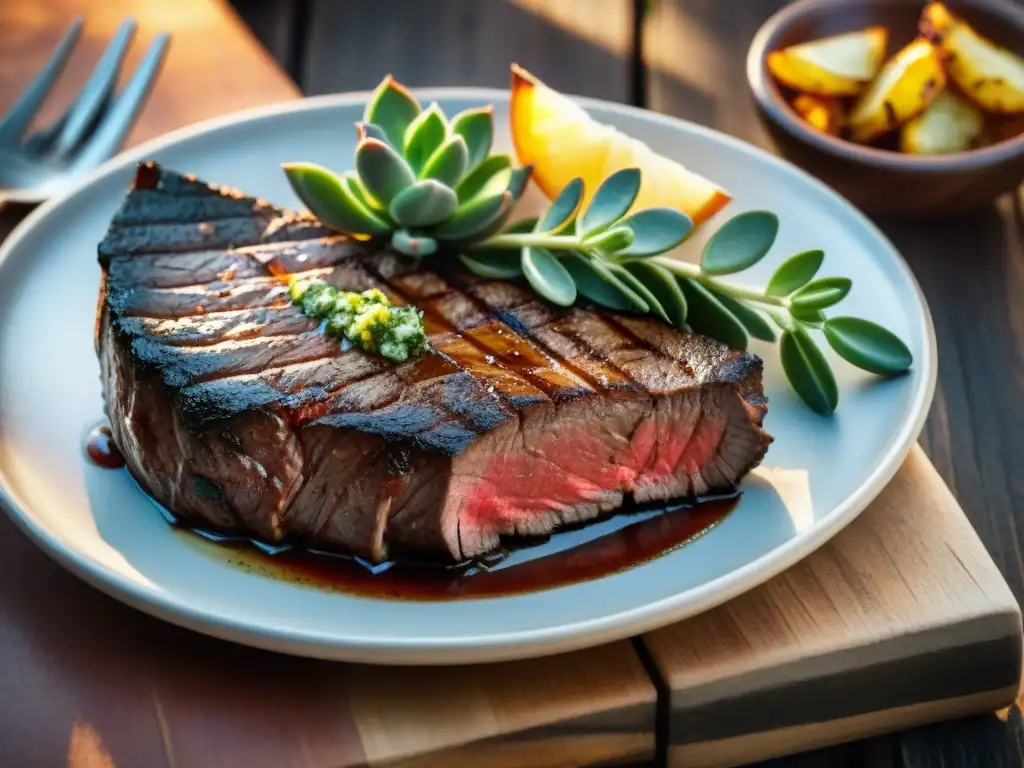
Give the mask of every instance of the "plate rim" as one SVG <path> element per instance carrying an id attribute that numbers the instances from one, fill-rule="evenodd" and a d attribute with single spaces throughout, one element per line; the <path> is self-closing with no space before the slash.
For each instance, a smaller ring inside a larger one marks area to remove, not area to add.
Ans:
<path id="1" fill-rule="evenodd" d="M 810 555 L 854 520 L 880 493 L 904 463 L 925 425 L 937 384 L 937 343 L 932 315 L 919 283 L 900 251 L 874 223 L 843 196 L 796 165 L 763 148 L 723 132 L 682 119 L 638 107 L 566 93 L 582 107 L 591 106 L 674 130 L 682 129 L 756 157 L 801 180 L 840 209 L 889 251 L 900 273 L 912 289 L 924 323 L 923 356 L 914 362 L 924 370 L 910 405 L 911 415 L 889 441 L 887 449 L 861 486 L 815 525 L 748 563 L 699 586 L 645 604 L 595 618 L 545 628 L 469 636 L 422 638 L 365 637 L 353 640 L 324 632 L 291 630 L 223 616 L 214 611 L 195 607 L 185 600 L 134 581 L 95 562 L 76 549 L 50 537 L 16 499 L 4 472 L 0 469 L 0 508 L 33 543 L 62 567 L 100 591 L 137 610 L 176 625 L 223 640 L 292 655 L 357 663 L 443 665 L 497 662 L 554 655 L 625 639 L 701 614 L 755 588 Z M 231 112 L 170 131 L 118 154 L 31 212 L 0 246 L 0 272 L 21 243 L 50 213 L 84 190 L 174 144 L 242 122 L 255 122 L 294 112 L 311 112 L 366 103 L 372 90 L 300 98 Z M 448 86 L 409 89 L 422 101 L 456 99 L 507 102 L 510 97 L 507 89 Z"/>

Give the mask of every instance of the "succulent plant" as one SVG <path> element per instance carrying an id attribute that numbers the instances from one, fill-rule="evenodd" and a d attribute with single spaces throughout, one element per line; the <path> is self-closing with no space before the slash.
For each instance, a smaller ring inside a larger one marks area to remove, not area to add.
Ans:
<path id="1" fill-rule="evenodd" d="M 532 167 L 514 167 L 508 154 L 491 154 L 493 138 L 492 107 L 469 109 L 448 120 L 436 102 L 425 108 L 389 75 L 377 88 L 359 124 L 354 169 L 339 175 L 312 163 L 290 163 L 283 166 L 291 185 L 310 211 L 328 226 L 360 240 L 375 240 L 408 257 L 457 258 L 468 271 L 493 279 L 522 280 L 548 302 L 567 307 L 582 299 L 611 310 L 656 316 L 679 329 L 711 336 L 735 349 L 745 350 L 751 338 L 779 344 L 780 363 L 791 386 L 811 409 L 826 416 L 836 410 L 839 394 L 833 371 L 810 333 L 818 330 L 840 358 L 880 377 L 902 374 L 912 365 L 912 355 L 904 343 L 889 330 L 861 318 L 825 315 L 851 291 L 852 282 L 846 277 L 816 277 L 825 256 L 821 250 L 802 251 L 781 263 L 763 289 L 722 279 L 754 266 L 770 252 L 779 230 L 779 217 L 768 211 L 745 211 L 724 222 L 706 242 L 697 262 L 667 256 L 692 232 L 693 222 L 683 212 L 667 207 L 633 210 L 642 182 L 639 168 L 622 168 L 604 179 L 586 205 L 582 179 L 568 183 L 539 217 L 508 223 L 514 206 L 525 189 Z M 322 286 L 294 288 L 293 297 L 307 314 L 322 318 L 336 315 L 339 333 L 398 360 L 426 349 L 421 313 L 376 306 L 360 315 L 349 304 L 370 299 L 336 294 Z M 778 340 L 771 324 L 782 330 Z"/>
<path id="2" fill-rule="evenodd" d="M 292 187 L 309 210 L 328 226 L 360 239 L 381 238 L 396 251 L 414 257 L 426 257 L 439 250 L 456 250 L 462 245 L 497 232 L 504 225 L 525 188 L 531 172 L 531 166 L 514 168 L 509 154 L 491 154 L 494 131 L 492 106 L 468 109 L 449 119 L 436 102 L 424 109 L 407 89 L 388 75 L 376 89 L 357 128 L 359 139 L 355 152 L 355 168 L 340 175 L 313 163 L 286 163 L 284 169 Z"/>

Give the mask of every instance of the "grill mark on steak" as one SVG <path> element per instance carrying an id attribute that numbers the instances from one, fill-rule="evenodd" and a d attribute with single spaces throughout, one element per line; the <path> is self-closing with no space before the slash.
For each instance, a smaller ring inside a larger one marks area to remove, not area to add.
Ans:
<path id="1" fill-rule="evenodd" d="M 181 253 L 144 253 L 113 256 L 110 261 L 106 277 L 112 285 L 127 288 L 179 288 L 252 278 L 264 278 L 277 274 L 293 274 L 332 267 L 360 252 L 361 248 L 350 240 L 335 240 L 300 249 L 296 243 L 275 243 L 224 250 L 190 251 L 187 262 L 182 262 Z"/>
<path id="2" fill-rule="evenodd" d="M 536 391 L 554 400 L 578 397 L 594 389 L 584 376 L 577 375 L 560 361 L 552 358 L 527 338 L 493 316 L 491 309 L 484 303 L 448 284 L 439 275 L 421 276 L 416 272 L 385 280 L 394 291 L 403 293 L 398 281 L 413 295 L 405 295 L 407 301 L 414 301 L 437 328 L 437 335 L 431 334 L 431 343 L 465 369 L 497 381 L 496 388 L 506 398 L 515 398 L 514 407 L 525 407 L 519 398 L 531 396 Z M 442 329 L 447 329 L 451 334 L 445 339 Z M 529 386 L 524 386 L 515 379 L 522 378 Z"/>
<path id="3" fill-rule="evenodd" d="M 342 353 L 335 339 L 315 331 L 297 335 L 223 342 L 210 346 L 172 347 L 141 336 L 134 339 L 132 345 L 137 354 L 162 370 L 165 382 L 170 386 L 180 388 L 193 384 L 257 372 L 269 368 L 314 361 L 337 356 Z"/>
<path id="4" fill-rule="evenodd" d="M 761 459 L 771 438 L 760 427 L 764 406 L 758 359 L 637 317 L 584 308 L 555 308 L 515 284 L 483 280 L 441 260 L 429 270 L 395 254 L 376 252 L 333 233 L 307 214 L 290 214 L 236 191 L 209 187 L 151 165 L 141 167 L 133 190 L 100 247 L 104 275 L 97 341 L 111 422 L 131 470 L 154 496 L 188 521 L 275 539 L 286 536 L 376 559 L 407 549 L 456 559 L 483 553 L 509 533 L 541 533 L 618 508 L 625 498 L 667 499 L 704 489 L 728 490 Z M 381 289 L 397 304 L 412 303 L 421 308 L 433 352 L 400 365 L 336 343 L 328 357 L 292 362 L 311 352 L 323 332 L 291 302 L 281 277 L 298 272 L 320 276 L 343 290 Z M 130 314 L 149 303 L 165 316 Z"/>
<path id="5" fill-rule="evenodd" d="M 542 303 L 514 283 L 479 280 L 465 281 L 465 289 L 508 324 L 532 339 L 556 359 L 563 360 L 580 376 L 598 388 L 611 389 L 622 387 L 633 387 L 637 384 L 629 373 L 599 354 L 596 349 L 577 333 L 562 334 L 554 321 L 567 316 L 567 312 Z"/>
<path id="6" fill-rule="evenodd" d="M 292 304 L 287 306 L 252 309 L 233 310 L 174 318 L 158 318 L 134 316 L 120 317 L 119 324 L 121 329 L 132 335 L 147 335 L 169 346 L 207 346 L 226 341 L 251 339 L 258 337 L 269 338 L 311 331 L 318 327 L 318 321 L 305 315 L 298 306 Z"/>

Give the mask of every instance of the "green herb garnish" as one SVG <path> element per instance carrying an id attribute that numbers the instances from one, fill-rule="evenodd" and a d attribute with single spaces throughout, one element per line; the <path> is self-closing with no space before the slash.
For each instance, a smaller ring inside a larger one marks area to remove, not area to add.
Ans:
<path id="1" fill-rule="evenodd" d="M 358 239 L 373 241 L 412 258 L 456 257 L 467 270 L 490 279 L 522 279 L 545 300 L 566 307 L 582 298 L 611 310 L 653 315 L 679 329 L 708 335 L 738 350 L 746 350 L 750 337 L 769 342 L 777 340 L 772 324 L 782 331 L 778 340 L 782 366 L 793 389 L 814 411 L 827 416 L 838 406 L 836 378 L 810 333 L 821 330 L 827 343 L 845 360 L 873 374 L 888 376 L 905 372 L 912 364 L 911 352 L 898 337 L 875 323 L 852 317 L 828 318 L 824 311 L 841 302 L 853 287 L 845 277 L 816 278 L 825 256 L 819 249 L 798 253 L 782 263 L 763 289 L 721 279 L 755 266 L 772 248 L 780 226 L 776 215 L 767 211 L 746 211 L 725 222 L 706 243 L 697 264 L 664 255 L 684 241 L 694 226 L 684 213 L 667 207 L 632 211 L 642 181 L 639 168 L 621 169 L 604 180 L 585 207 L 582 179 L 572 180 L 539 218 L 509 222 L 513 208 L 525 189 L 532 167 L 513 168 L 509 154 L 490 154 L 494 133 L 491 107 L 466 110 L 449 121 L 436 103 L 424 110 L 406 89 L 388 76 L 378 87 L 359 124 L 354 170 L 339 175 L 312 163 L 287 163 L 283 167 L 296 194 L 324 224 Z M 420 319 L 409 311 L 398 327 L 416 343 L 386 340 L 390 322 L 381 322 L 379 333 L 369 328 L 369 348 L 409 356 L 427 348 Z M 353 318 L 320 314 L 328 304 L 335 313 L 335 296 L 307 295 L 300 296 L 305 312 L 325 318 L 354 343 L 362 344 L 365 328 L 355 326 Z"/>
<path id="2" fill-rule="evenodd" d="M 324 321 L 324 331 L 330 335 L 343 338 L 359 348 L 396 361 L 404 361 L 425 351 L 427 345 L 421 312 L 412 306 L 394 306 L 382 291 L 371 289 L 359 293 L 342 291 L 322 281 L 304 283 L 293 280 L 290 286 L 292 300 L 301 307 L 305 314 Z"/>

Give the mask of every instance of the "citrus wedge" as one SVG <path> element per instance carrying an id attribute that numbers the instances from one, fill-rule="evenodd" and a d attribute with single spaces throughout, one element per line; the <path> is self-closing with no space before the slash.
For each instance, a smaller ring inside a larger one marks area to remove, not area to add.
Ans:
<path id="1" fill-rule="evenodd" d="M 674 161 L 656 153 L 645 144 L 595 120 L 574 101 L 547 86 L 525 70 L 513 64 L 511 84 L 511 129 L 513 142 L 520 164 L 533 164 L 533 178 L 545 196 L 552 200 L 573 178 L 582 178 L 584 185 L 583 207 L 587 204 L 602 181 L 616 171 L 631 167 L 640 168 L 642 178 L 640 190 L 631 210 L 662 206 L 674 208 L 688 215 L 696 228 L 731 201 L 731 195 L 720 186 Z"/>
<path id="2" fill-rule="evenodd" d="M 870 27 L 859 31 L 840 34 L 792 46 L 770 53 L 767 58 L 768 70 L 783 84 L 801 92 L 824 96 L 857 96 L 877 73 L 883 62 L 888 41 L 888 31 L 883 27 Z"/>
<path id="3" fill-rule="evenodd" d="M 848 120 L 852 140 L 860 142 L 869 142 L 921 114 L 946 87 L 947 78 L 942 55 L 933 43 L 924 39 L 916 39 L 887 61 L 869 87 L 860 97 L 851 109 Z"/>

